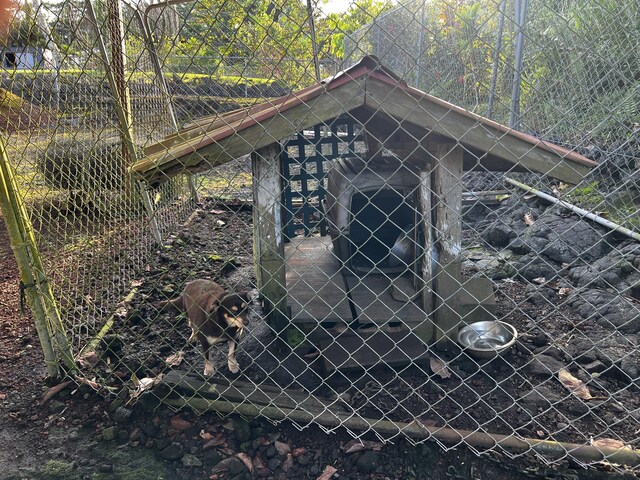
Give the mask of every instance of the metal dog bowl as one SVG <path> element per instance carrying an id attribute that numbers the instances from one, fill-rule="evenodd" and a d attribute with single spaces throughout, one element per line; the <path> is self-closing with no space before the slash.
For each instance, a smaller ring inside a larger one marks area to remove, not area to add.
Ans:
<path id="1" fill-rule="evenodd" d="M 514 345 L 517 339 L 517 330 L 511 325 L 505 322 L 499 321 L 483 321 L 470 324 L 460 329 L 458 333 L 458 343 L 473 356 L 477 358 L 492 358 L 504 352 Z"/>

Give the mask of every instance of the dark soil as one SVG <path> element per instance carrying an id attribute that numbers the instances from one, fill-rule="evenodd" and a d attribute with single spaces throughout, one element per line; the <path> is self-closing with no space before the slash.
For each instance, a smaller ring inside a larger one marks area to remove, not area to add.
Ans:
<path id="1" fill-rule="evenodd" d="M 156 311 L 156 301 L 177 295 L 186 280 L 209 277 L 234 290 L 251 289 L 255 283 L 252 259 L 251 209 L 243 203 L 206 199 L 183 227 L 149 261 L 139 279 L 132 284 L 137 294 L 120 311 L 114 326 L 97 349 L 97 363 L 85 370 L 86 376 L 109 386 L 96 391 L 89 385 L 72 383 L 49 397 L 42 397 L 47 389 L 43 360 L 30 317 L 20 313 L 18 275 L 4 228 L 0 228 L 0 434 L 0 478 L 167 478 L 319 478 L 326 466 L 336 467 L 338 478 L 399 479 L 631 478 L 632 474 L 607 473 L 607 465 L 586 469 L 562 459 L 552 468 L 531 454 L 515 456 L 503 451 L 470 450 L 462 446 L 446 452 L 433 440 L 415 447 L 399 436 L 382 445 L 374 433 L 364 433 L 365 449 L 354 453 L 345 453 L 353 433 L 340 428 L 327 431 L 314 426 L 300 430 L 290 422 L 278 423 L 182 411 L 177 413 L 158 403 L 162 390 L 149 391 L 133 404 L 128 401 L 139 379 L 154 378 L 172 368 L 200 372 L 204 364 L 198 351 L 186 342 L 190 332 L 183 318 Z M 332 392 L 354 396 L 355 386 L 371 398 L 369 402 L 351 405 L 374 419 L 385 415 L 402 422 L 415 417 L 427 424 L 500 433 L 516 431 L 524 436 L 587 443 L 591 435 L 624 439 L 637 448 L 638 420 L 629 413 L 639 410 L 637 387 L 612 364 L 597 376 L 587 375 L 566 347 L 577 335 L 589 340 L 608 333 L 577 315 L 564 300 L 521 279 L 496 280 L 499 312 L 520 330 L 522 339 L 512 352 L 483 366 L 456 351 L 440 352 L 452 371 L 451 379 L 439 379 L 425 365 L 397 370 L 378 368 L 366 374 L 335 376 L 321 384 L 312 361 L 284 349 L 261 319 L 259 305 L 254 301 L 249 332 L 239 345 L 240 380 L 311 390 L 316 396 L 329 397 Z M 554 361 L 584 378 L 596 399 L 587 403 L 570 394 L 544 366 L 555 367 Z M 225 366 L 225 353 L 222 349 L 214 356 L 221 375 L 232 377 Z M 185 354 L 181 364 L 170 368 L 166 360 L 180 350 Z M 373 382 L 384 387 L 380 392 L 368 391 Z M 241 460 L 252 463 L 253 476 Z"/>

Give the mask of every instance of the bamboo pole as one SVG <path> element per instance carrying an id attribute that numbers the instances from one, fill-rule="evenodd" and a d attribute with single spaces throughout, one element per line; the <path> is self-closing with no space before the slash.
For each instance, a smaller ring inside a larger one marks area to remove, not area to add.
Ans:
<path id="1" fill-rule="evenodd" d="M 43 268 L 32 227 L 24 204 L 18 193 L 18 187 L 12 167 L 9 162 L 4 140 L 0 137 L 0 205 L 20 274 L 22 283 L 34 320 L 39 339 L 44 355 L 49 377 L 56 378 L 61 376 L 60 367 L 56 353 L 56 348 L 62 357 L 62 361 L 69 371 L 75 370 L 76 366 L 51 288 Z"/>
<path id="2" fill-rule="evenodd" d="M 301 423 L 316 423 L 329 428 L 342 427 L 362 431 L 372 430 L 379 433 L 391 435 L 403 435 L 420 440 L 433 439 L 445 444 L 454 446 L 464 443 L 477 448 L 491 449 L 496 447 L 523 453 L 532 450 L 543 456 L 557 456 L 562 458 L 568 455 L 576 459 L 589 462 L 607 461 L 612 463 L 634 467 L 640 465 L 640 451 L 629 448 L 615 448 L 535 439 L 510 435 L 493 434 L 479 431 L 458 430 L 446 427 L 432 427 L 416 421 L 408 423 L 371 419 L 358 416 L 335 413 L 326 410 L 317 412 L 285 408 L 277 406 L 261 406 L 243 403 L 242 404 L 201 398 L 186 398 L 180 395 L 178 398 L 164 399 L 164 403 L 177 408 L 189 407 L 197 412 L 214 411 L 226 414 L 237 414 L 256 417 L 264 417 L 270 420 L 290 420 Z"/>
<path id="3" fill-rule="evenodd" d="M 508 177 L 504 177 L 507 182 L 552 203 L 561 206 L 616 232 L 623 234 L 637 241 L 640 241 L 640 233 L 636 232 L 625 227 L 572 204 L 545 193 L 532 187 Z"/>

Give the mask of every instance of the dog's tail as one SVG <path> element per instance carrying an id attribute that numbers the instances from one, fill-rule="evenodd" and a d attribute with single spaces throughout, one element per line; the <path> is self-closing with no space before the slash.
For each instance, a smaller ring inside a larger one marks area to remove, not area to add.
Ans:
<path id="1" fill-rule="evenodd" d="M 182 296 L 173 299 L 164 301 L 158 301 L 155 305 L 159 312 L 168 311 L 178 311 L 183 312 L 185 310 Z"/>

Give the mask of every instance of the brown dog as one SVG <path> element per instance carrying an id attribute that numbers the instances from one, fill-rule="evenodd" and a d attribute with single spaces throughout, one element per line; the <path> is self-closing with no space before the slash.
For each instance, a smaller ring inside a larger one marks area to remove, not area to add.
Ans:
<path id="1" fill-rule="evenodd" d="M 215 368 L 210 358 L 210 347 L 229 340 L 228 363 L 229 370 L 233 373 L 239 372 L 239 365 L 235 357 L 236 344 L 242 334 L 247 323 L 246 312 L 249 301 L 247 292 L 229 294 L 218 284 L 210 280 L 200 279 L 189 282 L 185 287 L 180 297 L 167 301 L 159 302 L 158 307 L 162 309 L 167 307 L 171 307 L 187 314 L 188 322 L 192 330 L 192 334 L 188 341 L 199 340 L 201 345 L 205 361 L 204 376 L 212 376 L 215 372 Z"/>

